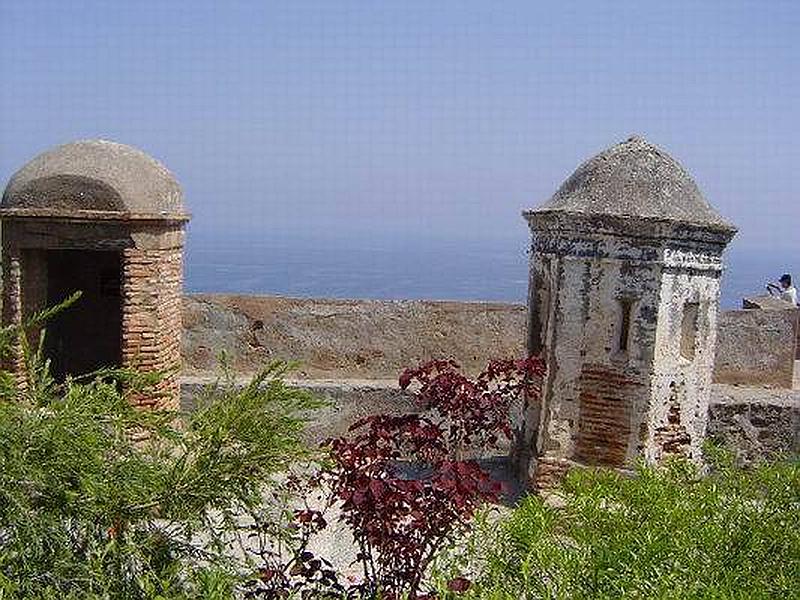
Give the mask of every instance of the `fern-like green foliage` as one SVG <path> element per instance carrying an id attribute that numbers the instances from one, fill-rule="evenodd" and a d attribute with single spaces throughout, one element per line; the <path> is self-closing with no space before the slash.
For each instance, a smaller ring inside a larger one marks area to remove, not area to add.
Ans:
<path id="1" fill-rule="evenodd" d="M 322 404 L 307 392 L 284 384 L 285 363 L 270 364 L 244 388 L 227 376 L 202 391 L 200 407 L 191 414 L 137 410 L 126 396 L 131 390 L 146 394 L 152 381 L 133 372 L 108 370 L 90 377 L 58 384 L 49 378 L 42 354 L 25 347 L 30 392 L 17 395 L 8 373 L 0 373 L 0 381 L 7 382 L 0 392 L 0 600 L 11 598 L 229 598 L 247 567 L 231 547 L 239 515 L 258 511 L 277 484 L 277 475 L 312 457 L 301 436 L 310 412 Z M 6 332 L 0 344 L 14 338 Z"/>
<path id="2" fill-rule="evenodd" d="M 466 552 L 453 553 L 445 563 L 443 576 L 466 569 L 475 579 L 468 593 L 457 598 L 505 599 L 574 598 L 580 599 L 611 598 L 715 599 L 800 598 L 800 463 L 788 461 L 762 465 L 751 470 L 738 469 L 726 455 L 716 451 L 714 472 L 701 477 L 693 465 L 679 460 L 661 467 L 641 465 L 633 478 L 606 469 L 572 471 L 562 486 L 557 503 L 530 496 L 506 518 L 485 519 L 468 543 Z"/>

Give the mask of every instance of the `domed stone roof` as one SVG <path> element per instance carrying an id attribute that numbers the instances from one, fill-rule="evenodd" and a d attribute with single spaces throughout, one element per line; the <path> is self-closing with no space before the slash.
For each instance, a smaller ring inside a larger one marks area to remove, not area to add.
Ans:
<path id="1" fill-rule="evenodd" d="M 186 218 L 181 188 L 171 172 L 160 163 L 143 152 L 130 146 L 103 140 L 83 140 L 56 147 L 35 157 L 13 175 L 4 192 L 0 209 L 41 214 L 56 213 L 60 215 L 90 211 L 118 213 L 133 217 L 160 218 Z"/>
<path id="2" fill-rule="evenodd" d="M 610 216 L 664 220 L 735 231 L 735 227 L 718 214 L 704 198 L 696 183 L 682 166 L 663 150 L 639 137 L 633 137 L 604 151 L 582 164 L 562 185 L 550 200 L 528 213 L 535 214 L 554 212 L 599 216 L 606 215 Z"/>

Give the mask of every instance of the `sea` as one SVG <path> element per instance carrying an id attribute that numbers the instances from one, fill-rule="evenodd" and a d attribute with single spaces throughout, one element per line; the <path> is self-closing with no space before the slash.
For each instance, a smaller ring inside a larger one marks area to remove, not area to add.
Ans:
<path id="1" fill-rule="evenodd" d="M 327 232 L 281 230 L 235 235 L 222 232 L 191 232 L 187 241 L 185 286 L 188 292 L 263 294 L 296 297 L 353 298 L 394 300 L 419 299 L 524 303 L 527 295 L 528 251 L 529 241 L 525 235 L 440 234 L 348 232 L 334 229 Z M 722 308 L 739 308 L 744 296 L 764 293 L 766 281 L 775 281 L 783 272 L 792 272 L 788 254 L 734 246 L 726 252 L 721 297 Z"/>

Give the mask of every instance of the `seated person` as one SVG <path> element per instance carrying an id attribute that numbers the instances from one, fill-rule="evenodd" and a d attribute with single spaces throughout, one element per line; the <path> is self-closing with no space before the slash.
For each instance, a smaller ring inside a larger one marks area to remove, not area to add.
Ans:
<path id="1" fill-rule="evenodd" d="M 793 305 L 797 306 L 797 290 L 792 284 L 792 278 L 790 274 L 783 274 L 779 280 L 779 284 L 771 283 L 771 282 L 767 284 L 767 290 L 769 291 L 770 295 L 777 296 L 782 300 L 789 302 Z"/>

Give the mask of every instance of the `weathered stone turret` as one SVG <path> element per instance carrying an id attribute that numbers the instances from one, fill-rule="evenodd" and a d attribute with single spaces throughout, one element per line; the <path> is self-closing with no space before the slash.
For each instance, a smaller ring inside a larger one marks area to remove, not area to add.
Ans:
<path id="1" fill-rule="evenodd" d="M 524 213 L 533 237 L 530 267 L 528 344 L 530 352 L 543 354 L 548 367 L 540 406 L 534 406 L 526 417 L 527 445 L 532 458 L 529 474 L 537 485 L 546 487 L 573 463 L 627 467 L 640 455 L 652 461 L 672 453 L 697 458 L 705 432 L 715 344 L 722 252 L 737 230 L 714 211 L 686 171 L 662 150 L 635 136 L 605 151 L 581 165 L 546 204 Z"/>
<path id="2" fill-rule="evenodd" d="M 107 141 L 89 140 L 59 146 L 34 158 L 11 178 L 0 205 L 3 253 L 3 325 L 18 325 L 38 311 L 58 303 L 78 289 L 83 295 L 78 302 L 48 323 L 45 350 L 57 378 L 80 375 L 102 367 L 130 366 L 146 371 L 170 371 L 162 382 L 163 399 L 145 398 L 140 401 L 178 407 L 177 368 L 180 362 L 182 259 L 185 223 L 188 219 L 179 184 L 164 166 L 135 148 Z M 18 373 L 21 386 L 25 384 L 20 346 L 7 366 Z"/>

